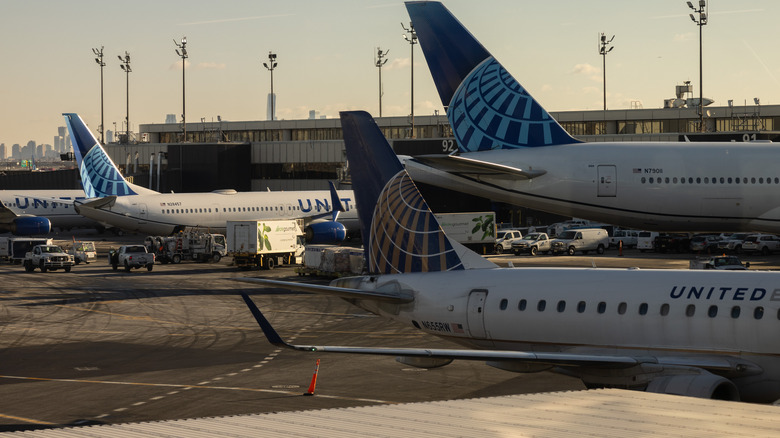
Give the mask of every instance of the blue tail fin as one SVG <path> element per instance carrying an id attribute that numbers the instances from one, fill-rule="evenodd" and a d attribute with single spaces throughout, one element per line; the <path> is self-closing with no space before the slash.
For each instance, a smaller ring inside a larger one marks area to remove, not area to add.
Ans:
<path id="1" fill-rule="evenodd" d="M 439 271 L 464 269 L 464 265 L 416 187 L 404 169 L 377 125 L 368 113 L 361 111 L 341 112 L 341 122 L 361 226 L 368 269 L 372 273 L 397 273 Z"/>
<path id="2" fill-rule="evenodd" d="M 76 113 L 63 113 L 68 128 L 70 132 L 74 150 L 81 177 L 83 188 L 87 198 L 133 195 L 137 194 L 125 180 L 118 169 L 81 118 Z"/>
<path id="3" fill-rule="evenodd" d="M 580 142 L 569 135 L 440 2 L 407 2 L 406 6 L 427 62 L 461 151 L 466 152 L 496 149 L 506 149 L 576 143 Z"/>

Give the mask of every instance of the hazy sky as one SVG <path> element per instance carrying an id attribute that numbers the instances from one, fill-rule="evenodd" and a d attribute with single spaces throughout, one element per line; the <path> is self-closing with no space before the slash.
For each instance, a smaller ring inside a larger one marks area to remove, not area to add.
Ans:
<path id="1" fill-rule="evenodd" d="M 61 112 L 78 112 L 95 131 L 100 123 L 100 71 L 91 49 L 105 46 L 105 128 L 121 130 L 125 112 L 125 77 L 117 56 L 130 52 L 130 125 L 135 131 L 139 123 L 163 123 L 167 113 L 181 114 L 182 96 L 181 65 L 172 40 L 187 36 L 189 59 L 186 67 L 187 121 L 216 120 L 217 115 L 232 121 L 265 119 L 271 74 L 262 66 L 270 49 L 279 55 L 274 77 L 278 119 L 305 119 L 311 109 L 333 118 L 343 109 L 363 109 L 378 115 L 378 73 L 373 61 L 377 46 L 390 50 L 383 72 L 385 116 L 410 114 L 410 46 L 402 37 L 401 22 L 410 22 L 402 0 L 228 0 L 222 1 L 0 0 L 0 144 L 49 143 L 63 124 Z M 690 79 L 698 96 L 698 28 L 690 19 L 685 0 L 556 0 L 445 0 L 445 5 L 549 111 L 595 109 L 602 107 L 602 60 L 598 52 L 598 33 L 615 34 L 614 49 L 607 57 L 608 108 L 629 108 L 637 100 L 646 108 L 661 108 L 664 99 L 674 97 L 674 86 Z M 780 2 L 767 0 L 709 0 L 709 24 L 704 27 L 704 94 L 723 106 L 731 98 L 739 105 L 758 96 L 763 104 L 780 104 L 780 57 L 776 46 L 780 40 Z M 419 46 L 415 46 L 415 115 L 443 111 Z"/>

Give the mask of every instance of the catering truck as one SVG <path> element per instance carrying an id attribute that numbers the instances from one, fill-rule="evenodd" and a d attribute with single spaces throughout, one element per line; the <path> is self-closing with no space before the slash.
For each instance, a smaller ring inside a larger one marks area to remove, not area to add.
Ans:
<path id="1" fill-rule="evenodd" d="M 273 269 L 276 265 L 285 264 L 295 264 L 304 251 L 304 245 L 303 220 L 259 220 L 227 221 L 226 228 L 227 252 L 233 259 L 233 265 L 243 269 Z"/>
<path id="2" fill-rule="evenodd" d="M 445 213 L 435 214 L 437 220 L 448 237 L 480 254 L 492 254 L 495 250 L 497 232 L 496 228 L 495 213 L 491 211 L 486 212 Z"/>

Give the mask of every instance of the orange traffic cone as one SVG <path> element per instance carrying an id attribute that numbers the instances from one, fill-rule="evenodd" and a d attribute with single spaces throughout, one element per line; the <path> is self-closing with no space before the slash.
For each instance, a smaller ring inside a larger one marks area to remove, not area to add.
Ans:
<path id="1" fill-rule="evenodd" d="M 318 371 L 319 369 L 320 359 L 317 359 L 315 368 L 311 382 L 307 392 L 302 395 L 308 396 L 312 396 L 314 395 L 317 377 Z"/>
<path id="2" fill-rule="evenodd" d="M 619 246 L 619 256 L 623 257 L 623 242 L 621 239 L 619 242 L 618 248 Z"/>

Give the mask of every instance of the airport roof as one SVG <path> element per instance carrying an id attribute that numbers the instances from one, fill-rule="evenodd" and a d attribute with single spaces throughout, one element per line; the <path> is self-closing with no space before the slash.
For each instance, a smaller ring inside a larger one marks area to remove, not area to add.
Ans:
<path id="1" fill-rule="evenodd" d="M 715 436 L 780 437 L 780 407 L 694 398 L 614 389 L 528 394 L 498 397 L 290 412 L 286 412 L 140 423 L 118 424 L 20 432 L 13 435 L 37 437 L 216 437 L 220 436 L 245 437 L 299 436 L 303 437 L 426 436 L 483 436 L 487 437 L 550 436 L 567 437 L 596 436 L 600 437 L 659 436 L 711 437 Z"/>

